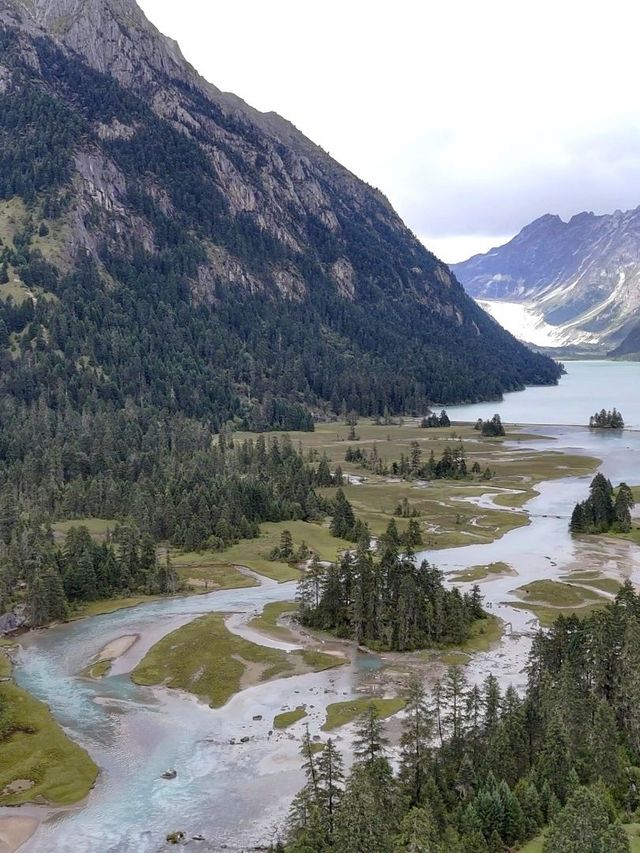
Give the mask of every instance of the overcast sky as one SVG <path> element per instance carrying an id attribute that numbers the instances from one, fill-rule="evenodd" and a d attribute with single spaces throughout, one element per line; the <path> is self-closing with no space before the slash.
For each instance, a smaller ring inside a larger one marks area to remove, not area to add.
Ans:
<path id="1" fill-rule="evenodd" d="M 566 217 L 585 209 L 601 213 L 640 205 L 640 10 L 635 2 L 575 0 L 421 0 L 139 0 L 148 17 L 166 34 L 178 40 L 187 59 L 211 82 L 242 97 L 260 110 L 276 110 L 355 173 L 383 191 L 416 234 L 445 261 L 453 262 L 503 242 L 546 211 Z"/>

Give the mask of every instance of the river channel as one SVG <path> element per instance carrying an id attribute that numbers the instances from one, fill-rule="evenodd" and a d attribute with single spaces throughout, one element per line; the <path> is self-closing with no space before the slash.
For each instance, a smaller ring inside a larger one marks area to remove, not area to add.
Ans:
<path id="1" fill-rule="evenodd" d="M 53 853 L 154 853 L 165 848 L 164 839 L 168 831 L 183 830 L 190 836 L 199 832 L 208 840 L 187 845 L 194 850 L 239 850 L 270 841 L 300 783 L 298 740 L 302 725 L 270 735 L 274 714 L 306 703 L 311 734 L 318 735 L 327 704 L 355 696 L 372 660 L 354 652 L 350 664 L 322 673 L 283 679 L 246 689 L 216 711 L 177 691 L 135 686 L 127 675 L 157 639 L 202 614 L 215 611 L 243 614 L 257 613 L 266 602 L 293 598 L 295 586 L 265 581 L 258 587 L 159 601 L 23 636 L 15 670 L 16 681 L 48 704 L 69 735 L 86 747 L 102 770 L 94 790 L 82 807 L 56 811 L 25 807 L 25 813 L 38 813 L 45 820 L 23 850 Z M 530 638 L 538 626 L 531 613 L 512 606 L 514 588 L 536 578 L 557 578 L 576 569 L 595 568 L 618 579 L 628 577 L 640 584 L 640 548 L 625 542 L 573 540 L 566 530 L 571 509 L 585 495 L 589 478 L 569 478 L 542 483 L 539 494 L 526 505 L 531 524 L 514 530 L 492 543 L 421 554 L 446 572 L 501 560 L 514 567 L 520 577 L 504 576 L 483 584 L 486 604 L 511 627 L 498 648 L 476 656 L 466 670 L 470 680 L 482 679 L 491 670 L 504 683 L 522 684 Z M 530 451 L 551 449 L 600 457 L 603 472 L 614 481 L 640 485 L 640 419 L 640 363 L 571 362 L 558 388 L 533 388 L 507 396 L 503 402 L 450 408 L 451 419 L 471 421 L 500 411 L 504 421 L 544 426 L 526 426 Z M 116 661 L 109 677 L 95 682 L 79 676 L 90 658 L 113 639 L 136 634 L 140 639 Z M 580 426 L 596 408 L 618 406 L 632 428 L 620 434 L 594 433 Z M 338 730 L 339 747 L 349 749 L 348 730 Z M 176 767 L 177 778 L 166 782 L 160 775 L 167 767 Z M 243 616 L 232 623 L 243 631 Z M 0 814 L 17 813 L 0 808 Z"/>

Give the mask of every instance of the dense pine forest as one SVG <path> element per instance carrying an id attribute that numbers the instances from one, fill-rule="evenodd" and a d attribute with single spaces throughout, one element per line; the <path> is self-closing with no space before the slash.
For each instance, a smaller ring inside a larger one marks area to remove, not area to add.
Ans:
<path id="1" fill-rule="evenodd" d="M 335 228 L 306 216 L 303 248 L 292 248 L 258 224 L 259 217 L 232 213 L 213 165 L 205 130 L 183 132 L 157 115 L 146 100 L 43 38 L 30 39 L 30 62 L 20 33 L 3 27 L 0 37 L 3 59 L 11 64 L 12 84 L 0 96 L 0 200 L 22 199 L 28 211 L 22 228 L 0 247 L 0 277 L 3 282 L 18 281 L 32 296 L 19 302 L 0 300 L 1 392 L 24 414 L 37 402 L 56 412 L 71 405 L 78 412 L 110 411 L 134 401 L 136 406 L 208 420 L 217 431 L 229 420 L 251 429 L 311 429 L 310 410 L 337 412 L 344 408 L 375 416 L 385 411 L 421 413 L 430 400 L 462 400 L 494 397 L 528 382 L 556 382 L 560 370 L 551 360 L 530 353 L 490 321 L 455 284 L 445 296 L 459 301 L 470 315 L 461 326 L 439 302 L 445 295 L 437 261 L 401 228 L 387 228 L 381 219 L 390 212 L 379 195 L 369 190 L 363 219 L 354 218 L 327 181 L 323 188 L 338 210 Z M 113 205 L 106 212 L 95 198 L 82 214 L 87 250 L 80 249 L 71 263 L 53 263 L 60 253 L 53 237 L 75 214 L 73 151 L 95 159 L 116 184 L 118 201 L 135 227 L 124 230 Z M 244 161 L 218 136 L 215 147 L 251 186 L 274 155 L 286 161 L 291 154 L 237 117 L 225 112 L 183 81 L 169 80 L 203 123 L 212 122 L 223 134 L 240 136 L 257 151 L 253 164 Z M 214 245 L 257 282 L 249 288 L 233 285 L 208 271 Z M 340 298 L 327 271 L 346 254 L 359 284 L 358 299 Z M 416 300 L 412 276 L 417 262 L 434 287 L 432 308 Z M 284 269 L 295 287 L 299 278 L 305 298 L 278 291 Z M 386 280 L 399 292 L 392 298 L 381 286 Z M 104 131 L 112 127 L 125 129 L 120 135 Z M 378 231 L 364 223 L 380 219 Z"/>
<path id="2" fill-rule="evenodd" d="M 124 412 L 115 417 L 88 421 L 97 428 L 86 434 L 80 417 L 68 416 L 63 430 L 46 410 L 23 424 L 18 445 L 3 434 L 5 454 L 13 461 L 0 467 L 0 611 L 25 601 L 30 609 L 30 620 L 40 625 L 65 614 L 65 603 L 137 592 L 154 593 L 177 591 L 172 567 L 156 560 L 156 542 L 163 541 L 185 550 L 222 549 L 241 539 L 258 536 L 260 522 L 294 519 L 316 520 L 332 510 L 332 504 L 316 496 L 315 485 L 330 485 L 335 481 L 324 459 L 316 466 L 305 460 L 288 438 L 259 438 L 235 443 L 223 434 L 216 438 L 207 430 L 188 421 L 159 421 L 133 417 Z M 82 529 L 68 539 L 63 548 L 54 547 L 49 522 L 60 516 L 71 518 L 98 517 L 121 519 L 111 542 L 104 546 L 96 546 Z M 47 619 L 42 587 L 52 602 Z"/>
<path id="3" fill-rule="evenodd" d="M 485 618 L 479 586 L 475 586 L 470 594 L 461 595 L 457 588 L 445 588 L 440 570 L 424 561 L 419 565 L 411 553 L 411 541 L 400 541 L 393 521 L 386 535 L 379 540 L 377 559 L 368 548 L 368 541 L 363 542 L 354 554 L 348 553 L 338 562 L 325 569 L 315 560 L 298 584 L 299 619 L 303 625 L 330 631 L 376 650 L 406 651 L 439 645 L 463 643 L 469 637 L 471 627 L 476 620 Z"/>
<path id="4" fill-rule="evenodd" d="M 332 227 L 304 214 L 299 248 L 275 237 L 258 217 L 231 210 L 212 151 L 230 163 L 245 183 L 257 187 L 271 162 L 292 163 L 295 154 L 238 115 L 226 111 L 184 80 L 161 80 L 187 102 L 203 126 L 185 132 L 153 111 L 149 92 L 133 91 L 45 37 L 4 26 L 0 30 L 0 55 L 8 70 L 0 95 L 0 205 L 5 214 L 0 244 L 0 563 L 31 588 L 37 575 L 24 568 L 41 546 L 16 562 L 15 551 L 24 536 L 34 544 L 52 521 L 96 516 L 132 522 L 143 536 L 184 549 L 220 548 L 257 533 L 260 521 L 317 517 L 336 508 L 317 500 L 313 472 L 287 444 L 224 445 L 234 430 L 314 430 L 314 415 L 325 418 L 349 411 L 377 417 L 429 411 L 428 402 L 496 397 L 527 382 L 555 382 L 559 371 L 551 360 L 530 353 L 486 317 L 454 281 L 444 282 L 443 266 L 402 227 L 385 224 L 393 212 L 380 194 L 362 185 L 357 216 L 328 176 L 321 188 L 338 212 Z M 341 296 L 329 271 L 348 257 L 359 298 Z M 228 265 L 239 264 L 250 287 L 231 283 L 212 261 L 222 253 Z M 349 527 L 336 521 L 336 533 L 357 542 L 365 533 L 355 518 Z M 255 159 L 243 159 L 231 142 L 238 139 L 256 151 Z M 94 184 L 80 192 L 88 167 Z M 447 309 L 444 298 L 460 303 L 461 308 Z M 319 485 L 335 484 L 320 471 Z M 213 148 L 205 127 L 216 134 Z"/>
<path id="5" fill-rule="evenodd" d="M 637 822 L 640 797 L 640 599 L 628 581 L 611 604 L 583 619 L 560 617 L 549 632 L 536 635 L 527 667 L 528 683 L 523 698 L 511 687 L 502 693 L 492 674 L 481 685 L 469 684 L 461 668 L 453 666 L 428 698 L 422 683 L 411 683 L 403 721 L 398 769 L 374 708 L 361 719 L 356 735 L 353 766 L 347 775 L 335 744 L 330 741 L 319 755 L 308 738 L 301 744 L 307 783 L 294 802 L 282 847 L 289 853 L 402 853 L 505 853 L 549 828 L 542 849 L 547 853 L 624 853 L 632 848 L 620 822 Z"/>
<path id="6" fill-rule="evenodd" d="M 570 529 L 572 533 L 588 533 L 592 534 L 612 532 L 621 533 L 628 533 L 631 529 L 631 510 L 635 505 L 635 499 L 632 491 L 626 483 L 621 483 L 617 490 L 613 489 L 612 483 L 599 472 L 591 482 L 589 498 L 575 505 L 570 522 Z"/>

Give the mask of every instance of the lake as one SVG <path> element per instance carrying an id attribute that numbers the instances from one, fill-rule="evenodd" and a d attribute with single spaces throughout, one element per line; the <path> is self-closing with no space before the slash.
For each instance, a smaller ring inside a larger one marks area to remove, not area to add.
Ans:
<path id="1" fill-rule="evenodd" d="M 528 387 L 526 391 L 506 394 L 503 401 L 447 407 L 450 417 L 455 420 L 471 421 L 481 417 L 485 419 L 498 412 L 504 422 L 526 424 L 586 425 L 591 414 L 603 408 L 609 409 L 616 407 L 622 412 L 627 427 L 640 430 L 640 362 L 627 362 L 583 360 L 565 362 L 567 373 L 557 386 Z"/>

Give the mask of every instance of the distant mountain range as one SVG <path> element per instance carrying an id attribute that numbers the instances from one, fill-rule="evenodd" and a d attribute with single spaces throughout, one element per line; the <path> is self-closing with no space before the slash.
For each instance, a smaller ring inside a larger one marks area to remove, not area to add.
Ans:
<path id="1" fill-rule="evenodd" d="M 611 351 L 620 354 L 634 352 L 639 334 L 635 327 L 640 323 L 640 207 L 633 210 L 598 216 L 584 211 L 565 222 L 558 216 L 545 215 L 528 225 L 507 244 L 453 265 L 452 269 L 467 291 L 500 322 L 520 339 L 541 347 L 562 348 L 605 353 Z"/>

